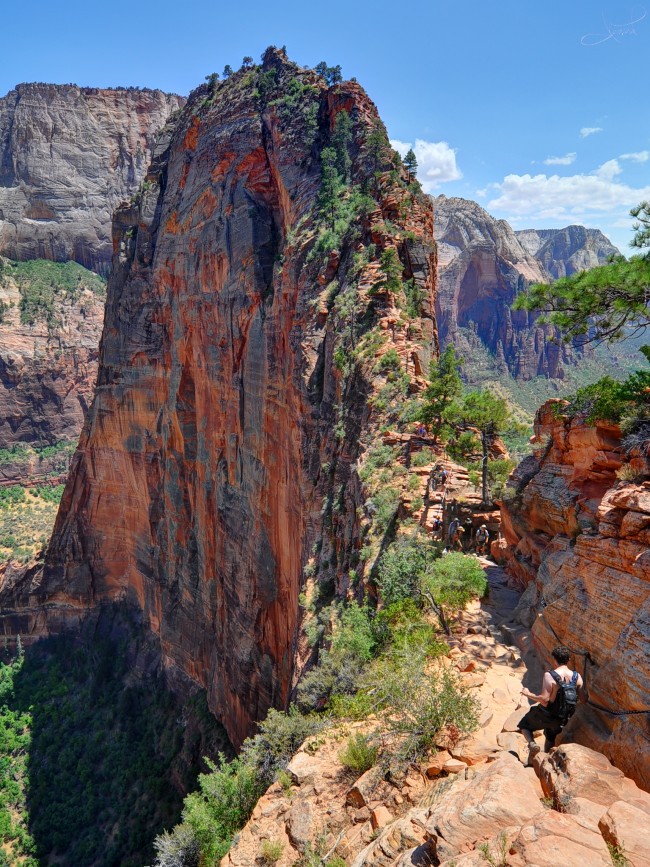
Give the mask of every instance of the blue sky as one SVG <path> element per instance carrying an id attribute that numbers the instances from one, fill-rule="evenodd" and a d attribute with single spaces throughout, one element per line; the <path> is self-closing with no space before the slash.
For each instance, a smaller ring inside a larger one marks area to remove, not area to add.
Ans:
<path id="1" fill-rule="evenodd" d="M 497 217 L 508 219 L 515 228 L 563 226 L 575 221 L 602 229 L 625 253 L 631 236 L 629 208 L 650 194 L 650 118 L 645 95 L 645 69 L 650 43 L 650 7 L 616 0 L 496 0 L 412 0 L 408 3 L 329 0 L 317 4 L 302 2 L 176 2 L 144 0 L 120 6 L 95 2 L 31 0 L 27 3 L 8 2 L 2 12 L 3 47 L 0 59 L 0 95 L 21 81 L 73 82 L 90 86 L 141 85 L 186 93 L 227 62 L 236 68 L 247 53 L 257 58 L 268 44 L 286 45 L 291 58 L 304 65 L 341 63 L 345 77 L 356 76 L 376 102 L 393 141 L 416 145 L 422 182 L 430 192 L 474 198 Z"/>

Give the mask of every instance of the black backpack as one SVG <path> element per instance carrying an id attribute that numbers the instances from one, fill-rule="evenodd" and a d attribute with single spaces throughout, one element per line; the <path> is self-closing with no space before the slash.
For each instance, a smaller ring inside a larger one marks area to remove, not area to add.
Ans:
<path id="1" fill-rule="evenodd" d="M 565 724 L 574 713 L 576 709 L 578 701 L 578 673 L 574 671 L 571 681 L 566 682 L 554 671 L 550 671 L 551 676 L 558 686 L 557 694 L 550 709 L 555 716 Z"/>

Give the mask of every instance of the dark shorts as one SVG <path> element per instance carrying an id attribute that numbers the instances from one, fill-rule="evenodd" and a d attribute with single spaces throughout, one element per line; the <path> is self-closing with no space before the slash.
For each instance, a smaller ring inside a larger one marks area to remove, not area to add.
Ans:
<path id="1" fill-rule="evenodd" d="M 519 729 L 525 729 L 532 732 L 543 730 L 545 735 L 549 740 L 553 740 L 561 731 L 563 727 L 563 723 L 556 717 L 551 714 L 541 705 L 537 704 L 530 708 L 530 709 L 518 723 Z"/>

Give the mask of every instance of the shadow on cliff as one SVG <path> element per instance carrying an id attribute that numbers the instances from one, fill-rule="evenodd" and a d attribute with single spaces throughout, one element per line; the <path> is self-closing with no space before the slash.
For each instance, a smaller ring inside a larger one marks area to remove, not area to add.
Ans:
<path id="1" fill-rule="evenodd" d="M 39 858 L 43 864 L 55 857 L 57 863 L 79 867 L 86 865 L 140 865 L 151 862 L 153 837 L 179 821 L 184 793 L 194 787 L 204 754 L 214 758 L 220 750 L 231 752 L 226 733 L 208 711 L 204 693 L 181 697 L 168 689 L 161 673 L 159 653 L 131 612 L 122 606 L 111 606 L 90 617 L 79 634 L 65 634 L 42 641 L 28 649 L 14 680 L 14 711 L 31 714 L 31 739 L 25 777 L 27 823 Z"/>

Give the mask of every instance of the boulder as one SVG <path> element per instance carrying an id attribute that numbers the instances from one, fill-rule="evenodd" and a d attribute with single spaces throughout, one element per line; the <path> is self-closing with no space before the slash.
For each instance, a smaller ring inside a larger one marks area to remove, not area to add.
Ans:
<path id="1" fill-rule="evenodd" d="M 451 858 L 473 847 L 477 841 L 488 840 L 497 832 L 513 826 L 521 826 L 541 809 L 537 793 L 520 762 L 509 754 L 503 753 L 493 762 L 477 770 L 471 781 L 460 780 L 451 788 L 443 801 L 434 807 L 426 822 L 426 829 L 436 841 L 436 851 L 439 859 Z"/>
<path id="2" fill-rule="evenodd" d="M 563 744 L 552 751 L 542 762 L 540 768 L 540 778 L 545 794 L 554 798 L 555 802 L 565 809 L 573 798 L 581 797 L 598 804 L 608 807 L 615 802 L 621 800 L 632 803 L 650 816 L 650 795 L 639 788 L 603 755 L 579 744 Z"/>
<path id="3" fill-rule="evenodd" d="M 372 799 L 372 795 L 382 778 L 382 771 L 377 767 L 373 767 L 364 773 L 349 790 L 346 797 L 346 805 L 360 808 L 368 805 Z"/>
<path id="4" fill-rule="evenodd" d="M 508 862 L 509 867 L 567 867 L 611 867 L 611 861 L 607 847 L 597 828 L 585 827 L 576 816 L 559 813 L 549 810 L 544 810 L 523 826 L 512 847 L 513 856 L 509 857 Z"/>
<path id="5" fill-rule="evenodd" d="M 599 828 L 605 841 L 620 851 L 628 860 L 631 867 L 650 867 L 650 842 L 648 834 L 649 817 L 647 813 L 633 805 L 622 801 L 615 801 L 599 821 Z"/>

